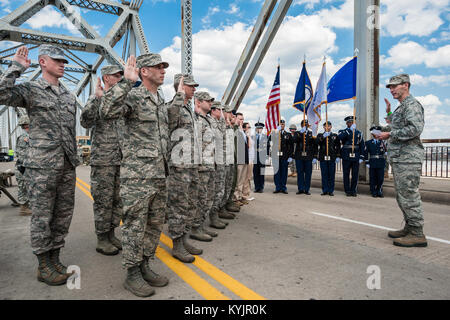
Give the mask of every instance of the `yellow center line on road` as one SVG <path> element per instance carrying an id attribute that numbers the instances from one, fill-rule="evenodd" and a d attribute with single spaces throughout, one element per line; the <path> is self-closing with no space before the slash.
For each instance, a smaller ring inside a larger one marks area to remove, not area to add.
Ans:
<path id="1" fill-rule="evenodd" d="M 203 297 L 208 300 L 230 300 L 230 298 L 223 294 L 217 289 L 201 277 L 195 272 L 183 263 L 172 257 L 166 250 L 159 246 L 157 247 L 156 253 L 156 257 L 159 259 L 185 282 L 188 284 Z M 82 179 L 76 178 L 80 183 L 77 182 L 76 185 L 79 189 L 93 200 L 93 199 L 89 191 L 84 188 L 81 184 L 88 186 L 90 186 L 81 180 Z"/>
<path id="2" fill-rule="evenodd" d="M 194 265 L 212 278 L 218 282 L 240 297 L 245 300 L 266 300 L 265 298 L 250 289 L 216 267 L 205 260 L 198 256 L 195 256 L 195 260 L 192 265 Z M 160 239 L 164 244 L 170 248 L 172 248 L 173 244 L 171 239 L 164 234 L 162 234 Z"/>

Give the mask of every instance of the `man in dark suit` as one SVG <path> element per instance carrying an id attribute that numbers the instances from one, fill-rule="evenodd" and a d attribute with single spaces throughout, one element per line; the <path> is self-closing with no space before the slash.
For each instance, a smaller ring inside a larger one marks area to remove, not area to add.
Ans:
<path id="1" fill-rule="evenodd" d="M 285 130 L 285 120 L 280 120 L 280 130 L 273 131 L 269 139 L 273 142 L 272 146 L 276 146 L 276 148 L 272 148 L 272 157 L 279 155 L 278 156 L 278 166 L 275 162 L 274 167 L 274 177 L 275 189 L 274 193 L 280 193 L 288 194 L 286 185 L 287 183 L 288 163 L 288 159 L 291 158 L 293 147 L 293 142 L 291 133 Z M 281 141 L 281 145 L 278 151 L 279 141 Z M 279 140 L 275 143 L 274 139 Z"/>
<path id="2" fill-rule="evenodd" d="M 382 191 L 382 187 L 384 180 L 384 171 L 386 163 L 385 156 L 387 149 L 385 144 L 383 140 L 379 140 L 375 138 L 375 135 L 382 131 L 380 126 L 372 126 L 370 130 L 374 139 L 368 140 L 365 143 L 365 159 L 366 165 L 369 169 L 370 185 L 370 190 L 373 197 L 384 197 Z"/>

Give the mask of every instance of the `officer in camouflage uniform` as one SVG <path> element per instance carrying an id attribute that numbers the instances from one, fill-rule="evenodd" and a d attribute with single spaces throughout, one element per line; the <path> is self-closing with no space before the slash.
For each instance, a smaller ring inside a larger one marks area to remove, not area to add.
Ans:
<path id="1" fill-rule="evenodd" d="M 9 68 L 0 78 L 0 104 L 16 107 L 26 108 L 30 119 L 30 147 L 23 164 L 25 168 L 25 177 L 30 183 L 30 206 L 32 211 L 31 224 L 31 245 L 39 263 L 37 275 L 38 280 L 50 285 L 60 285 L 65 284 L 69 276 L 67 269 L 59 260 L 60 249 L 64 246 L 73 214 L 75 190 L 75 167 L 79 164 L 76 145 L 76 98 L 58 81 L 64 74 L 64 64 L 68 62 L 64 56 L 64 52 L 60 48 L 49 45 L 40 45 L 38 57 L 43 76 L 35 81 L 21 83 L 16 85 L 15 82 L 30 65 L 31 61 L 28 57 L 28 49 L 24 45 L 18 49 Z"/>
<path id="2" fill-rule="evenodd" d="M 91 134 L 92 143 L 90 164 L 91 166 L 91 191 L 94 201 L 93 205 L 95 225 L 95 231 L 98 239 L 97 244 L 96 251 L 105 255 L 116 255 L 122 248 L 121 242 L 115 237 L 114 231 L 120 224 L 122 213 L 122 203 L 120 197 L 120 164 L 122 156 L 119 141 L 119 120 L 104 120 L 100 118 L 99 110 L 104 91 L 107 91 L 122 79 L 123 73 L 122 68 L 116 65 L 108 65 L 101 69 L 102 78 L 105 85 L 103 90 L 100 78 L 98 79 L 95 94 L 88 101 L 81 114 L 80 124 L 87 129 L 92 129 Z"/>
<path id="3" fill-rule="evenodd" d="M 31 211 L 29 207 L 29 203 L 28 188 L 29 182 L 24 175 L 25 171 L 25 167 L 23 165 L 27 152 L 29 148 L 29 119 L 27 115 L 22 115 L 17 123 L 22 127 L 23 133 L 16 139 L 16 157 L 15 174 L 18 185 L 18 201 L 20 204 L 20 214 L 25 216 L 26 215 L 31 215 Z"/>
<path id="4" fill-rule="evenodd" d="M 236 113 L 231 106 L 226 106 L 226 110 L 228 111 L 229 115 L 229 127 L 227 127 L 225 144 L 227 144 L 227 154 L 226 152 L 227 165 L 229 162 L 229 170 L 226 177 L 226 189 L 225 197 L 223 205 L 225 209 L 232 213 L 240 211 L 240 205 L 236 202 L 232 200 L 234 195 L 237 182 L 237 147 L 236 134 L 238 133 L 239 127 L 236 123 Z"/>
<path id="5" fill-rule="evenodd" d="M 225 133 L 226 127 L 222 104 L 218 101 L 213 101 L 211 108 L 211 114 L 215 124 L 215 158 L 216 168 L 214 186 L 214 196 L 212 208 L 209 213 L 210 223 L 210 227 L 217 229 L 224 229 L 227 225 L 219 219 L 218 214 L 223 207 L 225 195 L 226 171 L 230 167 L 226 164 L 225 153 L 226 155 Z"/>
<path id="6" fill-rule="evenodd" d="M 169 233 L 173 241 L 172 255 L 181 261 L 187 263 L 192 263 L 195 259 L 193 255 L 199 255 L 203 251 L 193 246 L 188 240 L 194 217 L 198 209 L 199 177 L 198 169 L 200 162 L 201 148 L 199 144 L 198 120 L 189 102 L 194 96 L 195 89 L 198 85 L 190 75 L 175 74 L 174 79 L 174 87 L 177 88 L 183 76 L 183 86 L 186 93 L 183 105 L 169 113 L 170 147 L 170 158 L 169 162 L 170 170 L 170 175 L 168 179 L 168 187 L 169 191 L 168 202 L 168 219 Z"/>
<path id="7" fill-rule="evenodd" d="M 212 237 L 203 230 L 203 225 L 213 205 L 214 200 L 215 174 L 215 161 L 214 154 L 215 140 L 213 126 L 214 121 L 209 114 L 214 98 L 211 97 L 208 92 L 202 91 L 194 93 L 195 103 L 195 112 L 198 119 L 198 125 L 199 135 L 202 147 L 201 152 L 201 163 L 199 167 L 199 183 L 198 204 L 197 213 L 193 220 L 190 238 L 201 241 L 212 242 Z"/>
<path id="8" fill-rule="evenodd" d="M 101 118 L 106 120 L 124 118 L 122 152 L 122 160 L 120 170 L 120 194 L 123 204 L 123 224 L 122 229 L 123 265 L 127 270 L 127 277 L 124 283 L 124 287 L 135 295 L 145 297 L 154 294 L 153 286 L 164 286 L 168 284 L 168 278 L 153 272 L 150 267 L 149 263 L 154 257 L 164 223 L 167 203 L 168 149 L 167 142 L 169 138 L 168 114 L 172 108 L 180 108 L 184 99 L 184 92 L 181 87 L 171 103 L 166 104 L 158 91 L 159 86 L 163 85 L 165 72 L 169 64 L 162 61 L 160 54 L 150 53 L 138 57 L 130 56 L 124 71 L 124 78 L 104 94 L 101 104 L 100 112 Z M 142 84 L 137 88 L 132 87 L 140 77 Z"/>
<path id="9" fill-rule="evenodd" d="M 423 215 L 423 211 L 419 189 L 420 176 L 424 157 L 424 148 L 421 142 L 420 136 L 424 127 L 424 110 L 422 106 L 410 93 L 410 79 L 408 74 L 401 74 L 391 78 L 387 86 L 389 89 L 394 99 L 398 100 L 400 104 L 394 112 L 391 112 L 391 106 L 387 98 L 385 101 L 387 106 L 388 120 L 389 125 L 376 137 L 379 139 L 388 140 L 388 159 L 392 167 L 394 182 L 397 193 L 397 202 L 403 213 L 404 219 L 406 223 L 402 230 L 388 232 L 389 237 L 394 238 L 393 244 L 398 246 L 407 247 L 427 247 L 427 241 L 423 231 L 424 220 Z"/>

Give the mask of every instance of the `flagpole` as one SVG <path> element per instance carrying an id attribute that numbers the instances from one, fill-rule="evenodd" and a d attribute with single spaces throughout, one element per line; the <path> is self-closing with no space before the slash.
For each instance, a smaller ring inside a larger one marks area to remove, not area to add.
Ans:
<path id="1" fill-rule="evenodd" d="M 354 154 L 355 143 L 355 139 L 356 123 L 356 102 L 357 101 L 353 100 L 354 101 L 353 116 L 353 124 L 355 124 L 355 130 L 353 130 L 352 143 L 352 154 Z M 359 50 L 357 47 L 354 52 L 355 56 L 357 56 L 359 52 Z"/>
<path id="2" fill-rule="evenodd" d="M 281 131 L 280 129 L 278 136 L 279 140 L 278 149 L 278 153 L 280 156 L 281 150 Z M 280 126 L 281 116 L 280 112 L 280 108 L 278 108 L 278 126 Z M 280 58 L 278 58 L 278 62 L 277 71 L 280 70 Z M 281 104 L 281 78 L 280 80 L 280 106 Z M 281 77 L 281 71 L 280 73 L 280 79 Z"/>
<path id="3" fill-rule="evenodd" d="M 327 158 L 328 160 L 329 152 L 329 144 L 328 135 L 326 138 L 326 152 Z M 328 132 L 329 127 L 328 124 L 328 119 L 327 106 L 327 102 L 326 104 L 326 131 Z"/>
<path id="4" fill-rule="evenodd" d="M 305 96 L 305 102 L 303 108 L 303 122 L 305 126 L 306 114 L 306 108 L 307 104 L 306 97 L 306 93 Z M 303 132 L 303 151 L 302 155 L 305 154 L 306 140 L 305 132 Z M 306 64 L 306 52 L 304 55 L 304 60 L 303 64 Z"/>

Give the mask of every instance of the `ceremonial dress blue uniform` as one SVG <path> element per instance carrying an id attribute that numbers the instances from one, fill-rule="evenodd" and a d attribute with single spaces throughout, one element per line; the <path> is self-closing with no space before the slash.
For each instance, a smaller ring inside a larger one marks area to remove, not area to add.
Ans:
<path id="1" fill-rule="evenodd" d="M 255 162 L 253 166 L 253 176 L 255 188 L 255 192 L 262 193 L 264 189 L 264 172 L 265 164 L 267 156 L 267 135 L 260 133 L 255 133 L 255 147 L 254 151 L 256 152 L 254 159 Z M 255 128 L 263 128 L 265 124 L 259 123 L 255 124 Z"/>
<path id="2" fill-rule="evenodd" d="M 312 163 L 317 154 L 317 146 L 314 138 L 311 131 L 307 130 L 304 134 L 299 131 L 295 132 L 293 137 L 293 141 L 295 148 L 293 156 L 295 159 L 297 171 L 297 180 L 298 190 L 297 194 L 310 194 L 309 190 L 310 190 L 312 171 Z"/>
<path id="3" fill-rule="evenodd" d="M 363 136 L 360 131 L 355 129 L 354 136 L 354 145 L 353 143 L 353 130 L 350 128 L 339 131 L 338 136 L 342 144 L 341 154 L 342 158 L 343 172 L 343 179 L 345 192 L 347 196 L 356 196 L 357 192 L 357 188 L 359 169 L 359 162 L 364 160 L 365 146 Z M 353 121 L 353 117 L 347 117 L 344 121 Z M 350 182 L 350 171 L 352 176 Z M 353 144 L 355 148 L 352 148 Z"/>
<path id="4" fill-rule="evenodd" d="M 365 142 L 365 160 L 369 167 L 370 189 L 372 196 L 377 197 L 383 197 L 382 187 L 384 180 L 384 171 L 386 163 L 385 157 L 386 149 L 385 143 L 383 141 L 372 139 Z"/>
<path id="5" fill-rule="evenodd" d="M 316 139 L 316 142 L 318 146 L 318 158 L 320 162 L 321 173 L 322 183 L 322 195 L 334 195 L 335 180 L 336 164 L 336 160 L 340 155 L 341 148 L 339 139 L 337 134 L 329 132 L 331 133 L 326 137 L 324 137 L 324 133 L 319 133 Z M 327 140 L 328 142 L 328 155 L 327 152 Z"/>

